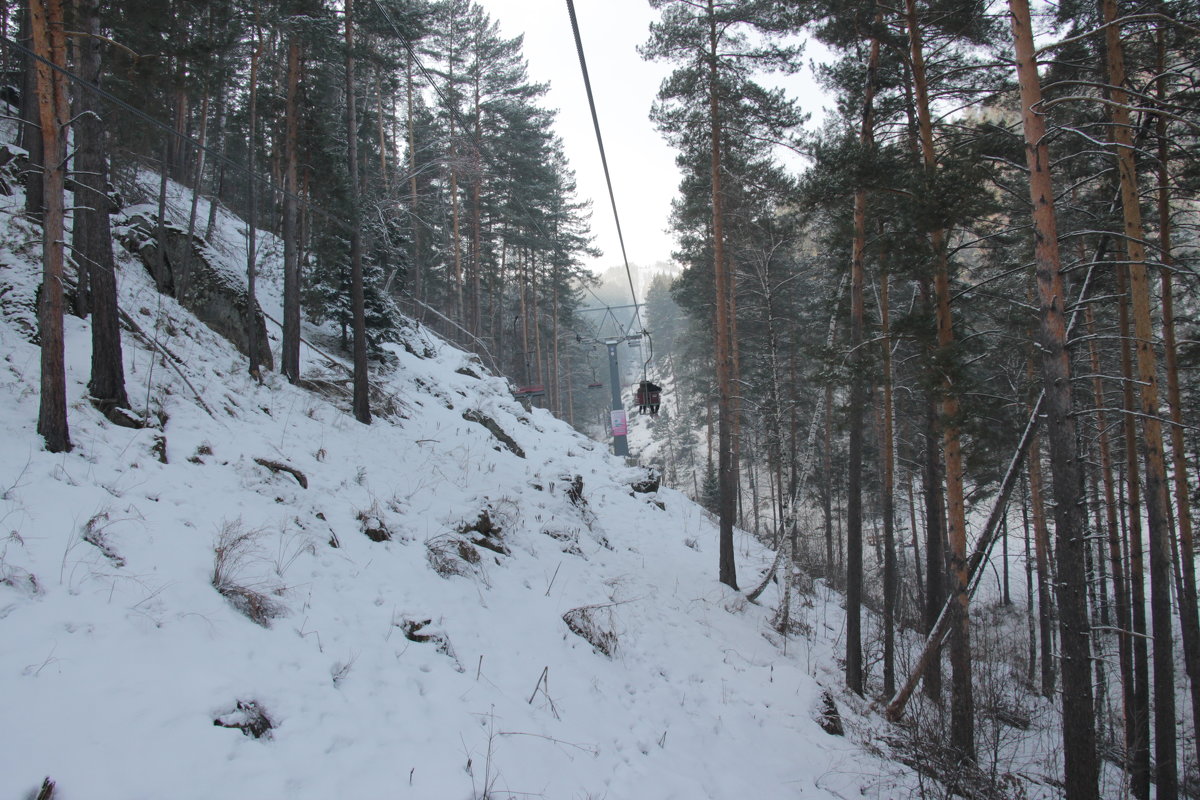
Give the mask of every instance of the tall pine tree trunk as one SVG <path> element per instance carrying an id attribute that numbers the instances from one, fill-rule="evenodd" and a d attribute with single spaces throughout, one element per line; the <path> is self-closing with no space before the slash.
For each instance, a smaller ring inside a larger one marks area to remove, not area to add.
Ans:
<path id="1" fill-rule="evenodd" d="M 249 358 L 249 373 L 257 379 L 261 379 L 261 365 L 259 361 L 258 329 L 256 315 L 256 289 L 257 259 L 256 246 L 257 224 L 256 150 L 258 69 L 263 49 L 262 34 L 258 27 L 258 17 L 255 13 L 255 48 L 251 56 L 249 96 L 247 154 L 247 200 L 248 206 L 247 229 L 247 297 L 245 315 L 245 325 Z"/>
<path id="2" fill-rule="evenodd" d="M 1162 263 L 1160 283 L 1161 291 L 1164 361 L 1167 383 L 1167 401 L 1171 421 L 1170 432 L 1174 496 L 1178 529 L 1180 582 L 1179 612 L 1187 674 L 1189 678 L 1194 739 L 1198 760 L 1200 760 L 1200 735 L 1195 735 L 1200 722 L 1200 621 L 1198 617 L 1194 543 L 1184 438 L 1183 412 L 1178 371 L 1173 288 L 1173 255 L 1169 160 L 1168 117 L 1165 112 L 1157 115 L 1158 161 L 1157 204 L 1158 208 L 1159 252 Z M 1165 53 L 1165 29 L 1160 27 L 1156 35 L 1157 102 L 1165 106 L 1170 95 Z"/>
<path id="3" fill-rule="evenodd" d="M 43 237 L 43 281 L 40 289 L 39 312 L 39 334 L 41 342 L 41 375 L 39 415 L 37 429 L 50 452 L 63 452 L 71 449 L 67 417 L 64 347 L 63 309 L 65 146 L 64 128 L 69 116 L 68 89 L 64 73 L 53 69 L 50 64 L 66 69 L 66 51 L 62 0 L 30 0 L 30 24 L 35 53 L 42 59 L 36 65 L 38 109 L 44 158 L 42 181 L 44 194 Z"/>
<path id="4" fill-rule="evenodd" d="M 925 513 L 926 547 L 926 560 L 925 633 L 931 636 L 946 600 L 946 576 L 945 543 L 941 494 L 941 471 L 936 428 L 936 400 L 931 390 L 924 402 L 924 410 L 922 491 Z M 931 658 L 924 672 L 922 686 L 926 696 L 940 703 L 942 698 L 942 673 L 940 657 Z"/>
<path id="5" fill-rule="evenodd" d="M 212 182 L 208 217 L 206 223 L 204 238 L 210 241 L 214 233 L 224 180 L 226 139 L 225 132 L 227 117 L 227 99 L 222 70 L 218 68 L 218 93 L 215 101 L 216 109 L 215 115 L 216 141 L 216 157 L 220 164 L 214 167 L 216 173 Z"/>
<path id="6" fill-rule="evenodd" d="M 207 134 L 210 100 L 207 93 L 202 100 L 199 140 L 196 150 L 195 165 L 193 172 L 192 187 L 186 241 L 192 241 L 196 228 L 200 196 L 203 178 L 207 139 Z M 181 283 L 190 272 L 189 263 L 191 256 L 191 247 L 185 253 L 185 262 L 184 267 L 180 272 L 182 278 Z M 176 287 L 176 297 L 183 297 L 186 287 L 182 285 Z"/>
<path id="7" fill-rule="evenodd" d="M 950 558 L 950 588 L 955 599 L 950 648 L 952 679 L 951 744 L 962 758 L 973 761 L 975 757 L 974 730 L 974 710 L 971 661 L 968 576 L 966 557 L 965 500 L 963 490 L 963 465 L 958 423 L 959 406 L 957 394 L 948 377 L 944 377 L 940 401 L 940 422 L 945 475 L 947 514 L 947 540 Z M 921 30 L 918 21 L 915 0 L 905 0 L 914 90 L 922 156 L 929 186 L 933 186 L 937 168 Z M 935 261 L 934 286 L 938 350 L 948 356 L 954 342 L 946 232 L 938 227 L 929 232 Z"/>
<path id="8" fill-rule="evenodd" d="M 1129 596 L 1125 574 L 1126 568 L 1118 519 L 1118 503 L 1114 482 L 1110 439 L 1107 425 L 1100 356 L 1095 339 L 1094 313 L 1090 305 L 1086 309 L 1090 360 L 1093 376 L 1093 390 L 1098 436 L 1099 469 L 1102 488 L 1109 561 L 1111 566 L 1115 616 L 1118 630 L 1117 637 L 1125 737 L 1126 744 L 1132 741 L 1135 712 L 1132 645 L 1131 640 L 1132 621 Z"/>
<path id="9" fill-rule="evenodd" d="M 821 497 L 824 523 L 825 565 L 825 574 L 832 580 L 835 573 L 835 557 L 833 525 L 833 458 L 832 454 L 833 442 L 833 384 L 830 379 L 825 386 L 823 410 L 823 492 Z"/>
<path id="10" fill-rule="evenodd" d="M 447 57 L 448 71 L 447 84 L 450 88 L 452 94 L 447 107 L 449 122 L 449 190 L 451 205 L 451 244 L 453 268 L 453 317 L 461 326 L 464 321 L 463 288 L 463 277 L 460 230 L 460 205 L 458 188 L 460 155 L 457 138 L 457 97 L 454 56 Z M 451 28 L 458 22 L 451 3 L 446 10 L 451 14 Z"/>
<path id="11" fill-rule="evenodd" d="M 852 249 L 850 292 L 851 306 L 851 320 L 849 342 L 850 364 L 848 499 L 847 520 L 846 677 L 847 687 L 859 695 L 863 694 L 865 682 L 861 636 L 863 581 L 863 529 L 862 512 L 864 413 L 866 389 L 866 359 L 862 345 L 865 335 L 865 306 L 866 188 L 857 187 L 854 197 L 853 218 L 854 234 Z M 868 63 L 859 142 L 867 152 L 873 145 L 873 104 L 880 47 L 877 37 L 872 39 Z"/>
<path id="12" fill-rule="evenodd" d="M 356 111 L 353 0 L 345 0 L 346 86 L 346 117 L 347 155 L 350 191 L 351 232 L 350 237 L 352 324 L 353 334 L 353 412 L 356 420 L 363 424 L 371 424 L 369 395 L 366 332 L 365 327 L 365 298 L 361 238 L 361 212 L 358 197 L 360 192 L 357 142 L 358 134 L 358 120 Z"/>
<path id="13" fill-rule="evenodd" d="M 96 37 L 99 33 L 98 0 L 78 0 L 79 22 L 86 35 L 79 43 L 79 68 L 81 80 L 74 123 L 75 141 L 75 225 L 73 240 L 76 256 L 90 277 L 92 350 L 89 392 L 102 408 L 129 408 L 125 384 L 112 237 L 109 216 L 110 201 L 107 191 L 108 161 L 105 146 L 105 133 L 93 87 L 99 84 L 101 68 L 100 43 Z"/>
<path id="14" fill-rule="evenodd" d="M 1062 277 L 1050 161 L 1044 119 L 1039 110 L 1042 98 L 1027 0 L 1009 0 L 1019 83 L 1034 232 L 1036 273 L 1040 308 L 1040 346 L 1047 418 L 1045 429 L 1049 445 L 1054 505 L 1058 600 L 1062 657 L 1065 784 L 1067 800 L 1089 800 L 1097 797 L 1098 769 L 1090 660 L 1090 626 L 1088 616 L 1087 578 L 1084 565 L 1088 543 L 1084 514 L 1083 483 L 1076 440 L 1065 307 L 1067 301 Z"/>
<path id="15" fill-rule="evenodd" d="M 1022 504 L 1021 508 L 1024 539 L 1026 586 L 1026 617 L 1028 633 L 1027 666 L 1026 678 L 1029 684 L 1033 685 L 1037 659 L 1038 645 L 1038 629 L 1035 619 L 1034 565 L 1035 558 L 1031 536 L 1030 506 L 1028 487 L 1023 485 L 1022 490 Z"/>
<path id="16" fill-rule="evenodd" d="M 890 326 L 889 291 L 890 277 L 886 269 L 881 270 L 880 289 L 881 343 L 883 373 L 883 433 L 882 437 L 883 459 L 882 513 L 884 529 L 884 544 L 883 623 L 884 627 L 883 664 L 884 695 L 891 698 L 896 690 L 895 665 L 896 614 L 898 579 L 894 510 L 895 482 L 895 449 L 893 377 Z M 918 587 L 921 583 L 920 567 L 918 563 L 916 567 Z"/>
<path id="17" fill-rule="evenodd" d="M 733 440 L 734 414 L 733 360 L 731 334 L 731 293 L 725 249 L 721 161 L 721 145 L 722 129 L 719 101 L 717 28 L 713 0 L 707 0 L 707 15 L 709 26 L 708 76 L 710 127 L 710 162 L 715 310 L 715 353 L 718 396 L 719 574 L 719 580 L 734 589 L 738 587 L 736 573 L 733 533 L 736 510 L 737 478 Z"/>
<path id="18" fill-rule="evenodd" d="M 421 249 L 421 228 L 418 199 L 417 167 L 415 141 L 414 99 L 415 91 L 413 76 L 413 57 L 410 52 L 405 63 L 406 95 L 406 106 L 407 110 L 406 121 L 409 156 L 409 213 L 411 221 L 412 248 L 411 279 L 412 294 L 418 305 L 416 310 L 417 320 L 421 319 L 420 304 L 424 295 Z"/>
<path id="19" fill-rule="evenodd" d="M 1151 585 L 1151 621 L 1153 638 L 1155 782 L 1157 800 L 1174 800 L 1178 795 L 1178 778 L 1174 667 L 1171 552 L 1163 441 L 1159 411 L 1157 366 L 1154 348 L 1150 292 L 1132 134 L 1132 123 L 1125 86 L 1124 55 L 1116 0 L 1102 0 L 1102 10 L 1106 28 L 1106 52 L 1111 97 L 1112 137 L 1116 150 L 1133 316 L 1142 437 Z"/>
<path id="20" fill-rule="evenodd" d="M 1147 800 L 1150 790 L 1150 691 L 1148 637 L 1146 614 L 1145 575 L 1140 478 L 1138 462 L 1134 391 L 1133 360 L 1130 331 L 1127 268 L 1126 264 L 1117 264 L 1119 334 L 1121 342 L 1121 354 L 1123 401 L 1123 434 L 1126 480 L 1125 535 L 1129 566 L 1130 601 L 1132 614 L 1134 705 L 1133 719 L 1127 728 L 1127 747 L 1132 791 L 1137 800 Z"/>
<path id="21" fill-rule="evenodd" d="M 469 270 L 469 287 L 467 327 L 473 337 L 479 337 L 481 325 L 481 267 L 482 245 L 482 193 L 483 171 L 480 148 L 482 140 L 482 118 L 479 75 L 477 71 L 474 83 L 474 140 L 472 144 L 471 233 L 471 248 L 468 266 Z"/>
<path id="22" fill-rule="evenodd" d="M 298 96 L 301 61 L 301 45 L 298 32 L 292 31 L 288 45 L 285 105 L 284 168 L 282 236 L 284 248 L 284 282 L 281 371 L 293 385 L 300 379 L 300 323 L 299 212 L 297 199 L 298 187 L 298 141 L 299 121 Z"/>
<path id="23" fill-rule="evenodd" d="M 1030 504 L 1034 536 L 1035 563 L 1037 575 L 1038 625 L 1041 656 L 1040 663 L 1040 684 L 1042 697 L 1053 698 L 1056 681 L 1053 657 L 1054 650 L 1052 629 L 1054 614 L 1054 607 L 1051 592 L 1053 581 L 1049 558 L 1049 537 L 1046 523 L 1044 499 L 1042 495 L 1044 483 L 1041 468 L 1041 458 L 1040 437 L 1035 437 L 1032 445 L 1028 470 L 1030 485 Z"/>
<path id="24" fill-rule="evenodd" d="M 27 216 L 36 221 L 41 221 L 44 206 L 43 153 L 43 141 L 40 118 L 39 66 L 32 56 L 23 55 L 24 68 L 22 78 L 20 114 L 21 119 L 19 144 L 28 154 L 28 165 L 23 176 L 25 188 L 25 208 Z M 20 16 L 19 39 L 35 52 L 39 52 L 31 28 L 32 7 L 35 0 L 31 0 Z"/>

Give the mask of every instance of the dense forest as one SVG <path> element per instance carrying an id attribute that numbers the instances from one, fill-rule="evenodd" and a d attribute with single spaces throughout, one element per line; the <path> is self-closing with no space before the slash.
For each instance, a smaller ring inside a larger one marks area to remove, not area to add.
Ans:
<path id="1" fill-rule="evenodd" d="M 665 410 L 647 425 L 664 478 L 700 498 L 720 520 L 719 580 L 755 600 L 769 579 L 785 586 L 778 624 L 787 632 L 793 595 L 815 576 L 846 592 L 845 689 L 883 703 L 894 722 L 919 703 L 927 755 L 964 795 L 1001 796 L 991 744 L 998 725 L 1021 723 L 980 689 L 997 675 L 1057 704 L 1061 717 L 1065 797 L 1099 797 L 1102 760 L 1124 771 L 1123 796 L 1172 798 L 1200 793 L 1200 641 L 1192 510 L 1200 498 L 1200 205 L 1200 8 L 1183 2 L 913 0 L 897 5 L 839 0 L 649 0 L 658 13 L 641 53 L 672 66 L 649 115 L 675 150 L 683 178 L 672 214 L 680 277 L 655 281 L 644 299 L 657 370 L 672 378 Z M 0 4 L 6 98 L 21 119 L 19 148 L 9 148 L 45 237 L 39 332 L 42 354 L 41 434 L 52 452 L 71 448 L 61 362 L 64 312 L 93 320 L 92 401 L 114 416 L 131 404 L 124 389 L 108 215 L 122 204 L 145 204 L 159 227 L 206 239 L 219 203 L 247 221 L 247 308 L 254 309 L 257 228 L 282 240 L 284 307 L 279 372 L 299 384 L 301 319 L 333 323 L 353 361 L 352 412 L 370 423 L 369 371 L 389 368 L 381 345 L 412 319 L 430 326 L 518 385 L 544 385 L 546 408 L 582 427 L 601 409 L 582 309 L 589 291 L 590 209 L 581 202 L 541 84 L 529 80 L 521 45 L 471 0 L 74 0 Z M 835 106 L 819 129 L 770 77 L 800 70 L 804 36 L 824 42 L 838 56 L 818 69 Z M 779 552 L 770 574 L 738 579 L 734 530 L 748 530 Z M 274 367 L 246 313 L 250 373 Z M 168 180 L 190 191 L 191 207 L 168 205 Z M 975 595 L 986 573 L 1001 587 L 995 598 Z M 199 197 L 212 201 L 208 220 L 197 213 Z"/>
<path id="2" fill-rule="evenodd" d="M 929 737 L 946 747 L 945 772 L 985 763 L 997 708 L 975 692 L 999 668 L 1061 705 L 1066 797 L 1096 797 L 1099 758 L 1122 765 L 1133 797 L 1195 795 L 1200 711 L 1200 630 L 1197 626 L 1192 513 L 1198 494 L 1196 228 L 1197 16 L 1188 4 L 1058 4 L 910 3 L 653 3 L 663 11 L 643 52 L 676 65 L 652 112 L 686 173 L 673 218 L 685 275 L 648 295 L 651 320 L 678 320 L 678 307 L 711 335 L 690 338 L 656 324 L 677 375 L 677 417 L 658 423 L 659 459 L 668 475 L 689 473 L 723 526 L 721 581 L 738 586 L 731 535 L 736 523 L 776 543 L 782 580 L 797 580 L 785 563 L 824 577 L 846 591 L 845 686 L 885 701 L 889 717 L 899 720 L 919 679 L 929 697 L 949 703 Z M 764 72 L 797 70 L 799 29 L 841 54 L 819 70 L 838 107 L 820 130 L 805 130 L 797 103 L 764 81 Z M 995 610 L 1024 593 L 1028 618 L 1016 617 L 998 654 Z M 998 598 L 972 598 L 985 572 L 1000 572 Z M 926 645 L 898 654 L 896 631 L 921 631 Z M 1023 542 L 1026 576 L 1010 578 L 1008 549 Z M 807 154 L 811 165 L 799 175 L 785 169 L 787 150 Z M 688 457 L 688 436 L 707 435 L 707 459 Z M 950 684 L 942 689 L 943 646 Z"/>

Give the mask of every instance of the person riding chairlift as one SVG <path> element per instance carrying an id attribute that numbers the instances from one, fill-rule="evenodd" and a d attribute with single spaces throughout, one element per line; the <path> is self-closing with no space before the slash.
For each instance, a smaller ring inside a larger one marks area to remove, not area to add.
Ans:
<path id="1" fill-rule="evenodd" d="M 639 384 L 636 394 L 636 400 L 640 413 L 648 413 L 655 416 L 659 411 L 661 400 L 661 387 L 647 380 L 643 380 Z"/>

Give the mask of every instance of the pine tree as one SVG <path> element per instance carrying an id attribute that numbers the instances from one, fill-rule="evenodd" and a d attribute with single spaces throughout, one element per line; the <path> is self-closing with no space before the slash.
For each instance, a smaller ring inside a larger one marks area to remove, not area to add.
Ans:
<path id="1" fill-rule="evenodd" d="M 36 65 L 38 108 L 45 163 L 42 174 L 44 192 L 43 239 L 43 280 L 40 288 L 39 313 L 39 334 L 41 345 L 41 396 L 37 429 L 51 453 L 71 450 L 68 422 L 64 354 L 63 308 L 65 146 L 69 109 L 68 87 L 64 71 L 67 65 L 63 6 L 61 0 L 30 0 L 30 26 L 35 54 L 40 58 Z"/>
<path id="2" fill-rule="evenodd" d="M 99 36 L 99 0 L 81 0 L 78 7 L 81 26 L 89 37 L 79 42 L 79 70 L 83 79 L 76 91 L 73 123 L 76 148 L 74 157 L 75 207 L 73 225 L 73 253 L 81 274 L 80 293 L 84 284 L 82 274 L 88 276 L 92 322 L 92 352 L 89 390 L 95 401 L 104 409 L 129 408 L 125 385 L 112 236 L 109 220 L 111 201 L 108 192 L 108 159 L 105 144 L 105 126 L 99 101 L 91 86 L 99 86 L 102 71 Z"/>
<path id="3" fill-rule="evenodd" d="M 1029 8 L 1026 0 L 1009 0 L 1019 83 L 1034 231 L 1036 270 L 1041 312 L 1039 339 L 1047 412 L 1046 426 L 1053 480 L 1058 588 L 1062 648 L 1064 753 L 1067 799 L 1097 798 L 1098 766 L 1096 752 L 1087 601 L 1087 577 L 1084 571 L 1085 532 L 1083 486 L 1075 428 L 1070 361 L 1067 348 L 1066 295 L 1062 276 L 1049 149 L 1044 121 L 1037 111 L 1042 101 Z"/>
<path id="4" fill-rule="evenodd" d="M 716 2 L 698 5 L 672 0 L 653 0 L 652 6 L 662 11 L 661 19 L 651 25 L 651 38 L 642 50 L 644 57 L 667 60 L 682 64 L 661 88 L 656 122 L 663 131 L 673 131 L 684 151 L 696 147 L 688 156 L 707 151 L 712 274 L 714 294 L 713 313 L 714 356 L 718 399 L 718 476 L 720 488 L 719 580 L 732 588 L 738 588 L 732 538 L 737 508 L 737 405 L 733 388 L 737 380 L 736 309 L 733 270 L 727 253 L 725 204 L 729 189 L 723 185 L 723 160 L 728 147 L 724 132 L 731 103 L 740 103 L 762 113 L 758 122 L 768 136 L 791 125 L 793 111 L 779 94 L 760 90 L 750 79 L 750 70 L 793 69 L 794 49 L 773 43 L 772 39 L 795 29 L 795 11 L 784 3 Z M 704 132 L 705 144 L 688 139 L 688 131 Z M 744 31 L 749 29 L 759 41 L 752 44 Z M 685 119 L 697 127 L 682 125 Z"/>

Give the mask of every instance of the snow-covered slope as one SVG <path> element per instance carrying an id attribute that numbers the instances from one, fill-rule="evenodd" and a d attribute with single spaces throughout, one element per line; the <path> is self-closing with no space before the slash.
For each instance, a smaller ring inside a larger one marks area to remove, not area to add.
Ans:
<path id="1" fill-rule="evenodd" d="M 527 412 L 469 356 L 414 328 L 393 369 L 377 377 L 375 424 L 360 425 L 345 411 L 346 399 L 290 386 L 273 373 L 260 386 L 247 375 L 243 357 L 154 288 L 140 267 L 125 257 L 118 266 L 122 308 L 181 361 L 170 365 L 127 330 L 124 357 L 132 404 L 154 424 L 135 431 L 110 425 L 85 399 L 90 346 L 88 322 L 67 316 L 67 374 L 73 451 L 49 455 L 36 433 L 39 351 L 30 339 L 39 232 L 14 213 L 21 198 L 0 197 L 0 415 L 0 708 L 0 797 L 32 796 L 47 775 L 58 783 L 57 798 L 480 798 L 758 798 L 896 796 L 903 769 L 869 754 L 858 738 L 826 735 L 813 719 L 842 618 L 836 608 L 818 604 L 806 610 L 811 639 L 785 642 L 769 627 L 770 593 L 756 606 L 716 582 L 716 528 L 700 509 L 676 492 L 634 493 L 645 471 L 626 466 L 543 411 Z M 744 581 L 753 580 L 770 556 L 744 537 L 737 553 Z M 306 348 L 305 374 L 339 381 L 345 368 Z M 260 738 L 220 725 L 247 722 L 258 708 L 274 727 Z M 223 247 L 233 265 L 239 251 L 228 219 Z M 591 627 L 600 649 L 572 631 Z M 218 561 L 228 597 L 213 588 Z M 488 429 L 489 421 L 512 440 L 513 448 Z"/>

